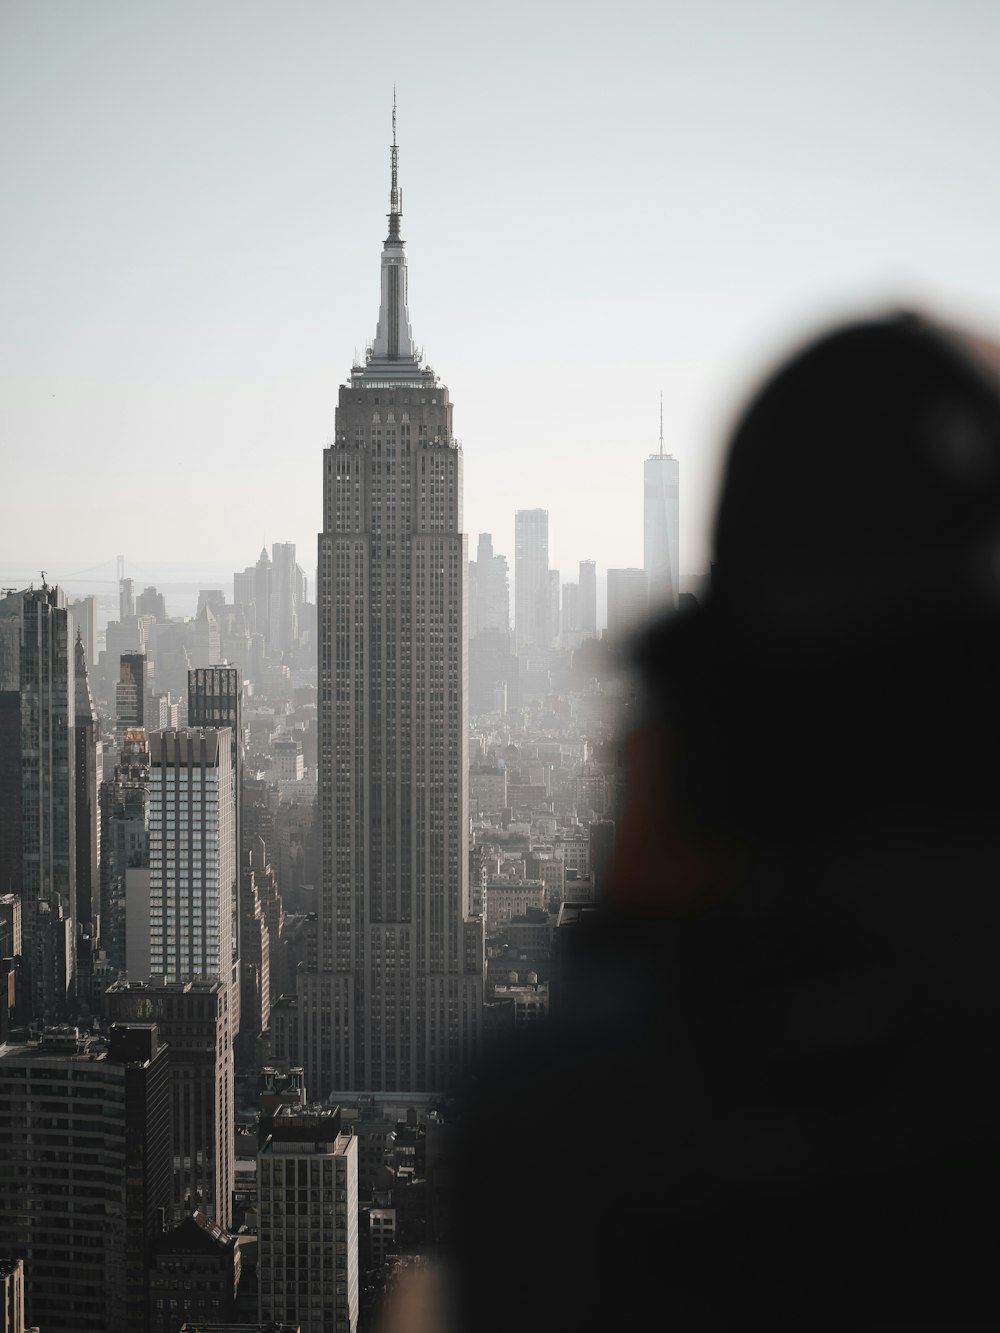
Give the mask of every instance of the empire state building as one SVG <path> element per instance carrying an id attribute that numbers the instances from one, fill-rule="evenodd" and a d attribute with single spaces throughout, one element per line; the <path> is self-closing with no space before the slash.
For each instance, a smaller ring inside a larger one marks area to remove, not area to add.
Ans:
<path id="1" fill-rule="evenodd" d="M 315 969 L 299 972 L 301 1054 L 310 1099 L 346 1092 L 440 1091 L 450 1086 L 479 1048 L 482 1019 L 484 952 L 482 920 L 469 915 L 465 565 L 466 539 L 462 532 L 462 451 L 453 434 L 450 395 L 412 342 L 394 111 L 389 224 L 381 255 L 381 298 L 375 339 L 339 391 L 334 442 L 323 451 L 323 530 L 318 537 L 319 805 L 322 874 Z"/>

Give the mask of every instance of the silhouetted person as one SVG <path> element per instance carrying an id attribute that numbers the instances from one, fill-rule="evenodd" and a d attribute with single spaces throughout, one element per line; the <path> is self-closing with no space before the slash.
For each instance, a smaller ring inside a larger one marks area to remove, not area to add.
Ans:
<path id="1" fill-rule="evenodd" d="M 613 877 L 613 902 L 575 928 L 573 1007 L 542 1031 L 522 1038 L 479 1072 L 461 1128 L 453 1322 L 458 1333 L 506 1329 L 761 1328 L 836 1329 L 991 1327 L 996 1314 L 998 1155 L 997 1005 L 1000 953 L 1000 387 L 987 361 L 964 339 L 908 315 L 839 329 L 797 355 L 767 383 L 741 419 L 731 444 L 715 532 L 716 562 L 709 596 L 650 630 L 635 654 L 644 689 L 642 722 L 625 741 L 628 788 Z"/>

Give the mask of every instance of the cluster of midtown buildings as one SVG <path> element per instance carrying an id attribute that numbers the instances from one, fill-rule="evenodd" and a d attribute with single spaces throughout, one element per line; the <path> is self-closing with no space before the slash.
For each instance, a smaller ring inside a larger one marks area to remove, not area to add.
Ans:
<path id="1" fill-rule="evenodd" d="M 513 629 L 507 563 L 484 533 L 471 562 L 462 530 L 462 463 L 448 391 L 411 339 L 395 142 L 377 334 L 340 389 L 334 438 L 322 456 L 323 519 L 313 603 L 292 545 L 279 543 L 234 578 L 233 600 L 205 591 L 192 620 L 169 619 L 163 595 L 121 579 L 118 613 L 98 640 L 92 599 L 73 603 L 47 582 L 0 597 L 0 1272 L 9 1327 L 52 1333 L 191 1333 L 237 1326 L 281 1333 L 351 1333 L 374 1322 L 402 1258 L 444 1253 L 451 1235 L 449 1133 L 462 1109 L 458 1091 L 474 1063 L 566 1002 L 559 943 L 607 893 L 623 785 L 618 739 L 629 701 L 620 648 L 642 615 L 677 604 L 676 463 L 661 453 L 647 465 L 647 567 L 608 573 L 608 636 L 597 637 L 596 566 L 584 560 L 574 583 L 549 568 L 547 513 L 517 512 Z"/>

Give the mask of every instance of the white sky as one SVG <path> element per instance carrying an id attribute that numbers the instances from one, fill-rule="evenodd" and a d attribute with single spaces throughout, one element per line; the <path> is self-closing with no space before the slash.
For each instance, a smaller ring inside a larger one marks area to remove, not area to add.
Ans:
<path id="1" fill-rule="evenodd" d="M 465 455 L 465 530 L 489 530 L 512 564 L 515 508 L 549 509 L 551 562 L 567 579 L 586 556 L 605 566 L 642 563 L 642 458 L 657 446 L 659 393 L 664 390 L 666 446 L 681 459 L 681 572 L 703 570 L 710 552 L 710 517 L 724 433 L 747 388 L 778 351 L 829 316 L 889 302 L 923 304 L 1000 329 L 1000 196 L 996 173 L 1000 119 L 1000 5 L 972 0 L 716 0 L 523 3 L 321 3 L 308 0 L 0 0 L 0 573 L 24 564 L 65 575 L 124 554 L 143 569 L 185 560 L 232 569 L 254 562 L 263 541 L 293 540 L 312 584 L 323 446 L 333 429 L 337 387 L 376 326 L 380 245 L 385 233 L 392 84 L 396 80 L 413 334 L 451 391 Z"/>

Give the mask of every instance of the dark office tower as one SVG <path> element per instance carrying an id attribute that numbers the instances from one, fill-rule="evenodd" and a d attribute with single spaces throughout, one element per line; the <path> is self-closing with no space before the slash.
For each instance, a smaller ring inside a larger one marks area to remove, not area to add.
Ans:
<path id="1" fill-rule="evenodd" d="M 62 1017 L 74 974 L 73 925 L 76 915 L 75 756 L 75 654 L 70 630 L 71 622 L 61 589 L 45 586 L 22 593 L 22 616 L 20 650 L 22 859 L 23 932 L 32 1016 L 47 1023 Z M 60 918 L 70 924 L 68 948 L 48 957 L 53 940 L 62 936 L 47 927 Z M 39 904 L 47 903 L 41 923 Z"/>
<path id="2" fill-rule="evenodd" d="M 46 1030 L 37 1041 L 0 1046 L 0 1249 L 26 1255 L 27 1319 L 50 1333 L 134 1333 L 128 1315 L 130 1280 L 138 1284 L 138 1258 L 151 1231 L 154 1213 L 168 1201 L 163 1145 L 166 1141 L 165 1056 L 154 1030 L 135 1037 L 135 1046 L 124 1036 L 116 1048 L 66 1027 Z"/>
<path id="3" fill-rule="evenodd" d="M 136 608 L 134 588 L 134 581 L 130 578 L 122 578 L 119 582 L 119 621 L 124 621 L 136 615 Z"/>
<path id="4" fill-rule="evenodd" d="M 143 652 L 127 652 L 120 655 L 120 674 L 115 689 L 117 731 L 120 746 L 122 735 L 125 731 L 145 727 L 145 698 L 148 687 L 148 666 L 147 655 Z"/>
<path id="5" fill-rule="evenodd" d="M 528 648 L 548 649 L 551 645 L 551 606 L 548 558 L 548 514 L 545 509 L 517 510 L 515 517 L 515 636 L 516 648 L 519 653 Z"/>
<path id="6" fill-rule="evenodd" d="M 149 1283 L 150 1310 L 149 1333 L 176 1333 L 194 1329 L 196 1333 L 239 1333 L 240 1326 L 235 1323 L 237 1290 L 241 1271 L 241 1253 L 237 1237 L 200 1212 L 195 1212 L 155 1240 L 152 1249 Z"/>
<path id="7" fill-rule="evenodd" d="M 148 586 L 136 599 L 136 613 L 140 616 L 151 616 L 158 622 L 163 622 L 167 620 L 165 601 L 163 594 L 158 592 L 155 586 Z"/>
<path id="8" fill-rule="evenodd" d="M 234 1093 L 229 985 L 219 981 L 144 984 L 119 981 L 109 987 L 105 996 L 105 1016 L 108 1023 L 155 1023 L 167 1048 L 170 1097 L 170 1145 L 172 1166 L 170 1221 L 178 1222 L 199 1208 L 227 1229 L 231 1225 L 234 1172 Z"/>
<path id="9" fill-rule="evenodd" d="M 0 893 L 20 892 L 22 875 L 21 751 L 20 646 L 22 599 L 20 593 L 0 598 Z"/>
<path id="10" fill-rule="evenodd" d="M 653 613 L 676 609 L 679 599 L 679 464 L 672 454 L 664 453 L 663 402 L 661 393 L 660 415 L 659 452 L 646 458 L 644 466 L 644 569 L 647 577 L 649 609 Z"/>
<path id="11" fill-rule="evenodd" d="M 75 629 L 81 636 L 84 644 L 86 665 L 89 668 L 96 664 L 96 614 L 95 599 L 93 595 L 68 602 L 68 609 L 72 616 Z"/>
<path id="12" fill-rule="evenodd" d="M 607 899 L 608 878 L 614 852 L 616 827 L 613 820 L 593 820 L 589 826 L 590 865 L 594 879 L 594 895 L 598 903 Z"/>
<path id="13" fill-rule="evenodd" d="M 151 1244 L 157 1233 L 159 1219 L 170 1207 L 171 1185 L 169 1071 L 167 1051 L 155 1024 L 114 1024 L 110 1030 L 108 1061 L 123 1065 L 125 1080 L 125 1147 L 126 1169 L 125 1200 L 125 1300 L 127 1333 L 143 1333 L 148 1327 L 148 1266 Z"/>
<path id="14" fill-rule="evenodd" d="M 453 434 L 450 395 L 413 344 L 407 306 L 407 279 L 394 134 L 388 235 L 382 249 L 380 314 L 374 342 L 339 393 L 334 444 L 324 452 L 324 527 L 318 542 L 319 690 L 319 812 L 322 846 L 318 973 L 303 975 L 301 991 L 307 1088 L 314 1101 L 334 1090 L 434 1090 L 450 1084 L 479 1045 L 484 962 L 481 922 L 468 914 L 467 706 L 463 590 L 467 549 L 462 531 L 462 454 Z"/>
<path id="15" fill-rule="evenodd" d="M 100 928 L 101 942 L 113 974 L 127 974 L 132 980 L 145 981 L 150 973 L 149 944 L 149 749 L 143 730 L 126 731 L 116 767 L 100 786 Z"/>
<path id="16" fill-rule="evenodd" d="M 102 746 L 97 718 L 89 683 L 85 647 L 79 633 L 75 645 L 75 699 L 76 909 L 77 954 L 78 960 L 77 999 L 89 1004 L 92 954 L 95 938 L 95 926 L 99 911 L 99 886 L 100 828 L 98 794 L 102 776 Z"/>
<path id="17" fill-rule="evenodd" d="M 580 561 L 579 570 L 579 630 L 581 640 L 597 637 L 597 592 L 596 563 L 590 560 Z"/>
<path id="18" fill-rule="evenodd" d="M 297 578 L 296 549 L 294 543 L 276 543 L 272 547 L 271 593 L 269 622 L 270 648 L 288 658 L 292 655 L 297 639 Z"/>
<path id="19" fill-rule="evenodd" d="M 150 737 L 149 854 L 150 974 L 178 982 L 217 977 L 231 986 L 233 966 L 233 912 L 236 865 L 235 815 L 231 769 L 232 737 L 228 728 L 163 730 Z"/>

